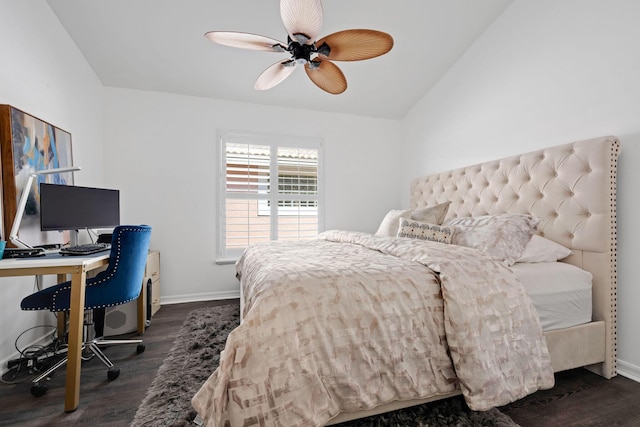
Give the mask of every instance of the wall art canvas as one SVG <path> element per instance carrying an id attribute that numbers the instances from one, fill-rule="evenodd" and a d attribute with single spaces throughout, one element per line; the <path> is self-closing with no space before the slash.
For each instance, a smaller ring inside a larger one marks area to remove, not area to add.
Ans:
<path id="1" fill-rule="evenodd" d="M 7 239 L 14 220 L 18 202 L 30 174 L 37 171 L 72 166 L 72 155 L 71 134 L 12 106 L 0 104 L 0 150 L 2 173 L 2 239 Z M 40 228 L 39 207 L 39 183 L 43 182 L 67 185 L 73 184 L 73 173 L 68 172 L 36 176 L 32 184 L 19 231 L 20 240 L 32 246 L 54 243 L 66 243 L 69 233 L 51 232 L 42 232 Z"/>

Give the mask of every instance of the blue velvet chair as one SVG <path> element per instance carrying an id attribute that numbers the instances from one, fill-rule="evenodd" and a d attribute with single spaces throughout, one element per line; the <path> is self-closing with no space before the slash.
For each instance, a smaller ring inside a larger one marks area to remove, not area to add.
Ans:
<path id="1" fill-rule="evenodd" d="M 138 298 L 141 291 L 151 232 L 151 226 L 122 225 L 115 228 L 112 235 L 110 258 L 107 268 L 92 278 L 87 279 L 85 295 L 85 310 L 93 310 L 95 325 L 95 338 L 85 340 L 82 350 L 89 350 L 108 367 L 108 380 L 115 380 L 119 375 L 119 371 L 97 346 L 124 344 L 138 344 L 137 354 L 144 352 L 143 340 L 106 340 L 102 338 L 104 326 L 104 308 L 126 303 Z M 69 311 L 71 282 L 65 282 L 44 289 L 24 298 L 21 303 L 22 310 L 49 310 L 53 312 Z M 48 388 L 40 382 L 58 368 L 66 364 L 68 359 L 64 358 L 33 380 L 31 392 L 34 396 L 42 396 Z"/>

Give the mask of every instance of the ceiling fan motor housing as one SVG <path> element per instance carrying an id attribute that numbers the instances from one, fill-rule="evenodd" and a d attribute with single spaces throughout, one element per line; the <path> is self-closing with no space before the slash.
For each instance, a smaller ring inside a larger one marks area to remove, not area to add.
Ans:
<path id="1" fill-rule="evenodd" d="M 289 44 L 287 50 L 292 54 L 292 58 L 300 64 L 308 63 L 311 59 L 311 54 L 318 52 L 314 44 L 302 44 L 297 41 L 289 39 Z"/>

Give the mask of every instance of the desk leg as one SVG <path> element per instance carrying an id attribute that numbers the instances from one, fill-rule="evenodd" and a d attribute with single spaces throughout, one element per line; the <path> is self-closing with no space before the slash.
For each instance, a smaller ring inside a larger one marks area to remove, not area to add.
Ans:
<path id="1" fill-rule="evenodd" d="M 65 412 L 72 412 L 76 410 L 79 404 L 81 357 L 83 338 L 83 326 L 85 295 L 86 273 L 85 269 L 80 267 L 79 271 L 72 274 L 71 283 L 71 298 L 70 303 L 69 326 L 68 359 L 66 376 L 65 397 Z"/>
<path id="2" fill-rule="evenodd" d="M 58 340 L 64 342 L 65 338 L 66 330 L 66 323 L 67 317 L 66 312 L 62 311 L 57 313 L 57 334 Z M 57 274 L 57 283 L 61 283 L 66 282 L 67 278 L 66 274 Z"/>

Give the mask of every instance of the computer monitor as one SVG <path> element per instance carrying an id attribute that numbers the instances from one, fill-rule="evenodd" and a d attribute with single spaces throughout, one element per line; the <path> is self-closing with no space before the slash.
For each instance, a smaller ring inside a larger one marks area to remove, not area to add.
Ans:
<path id="1" fill-rule="evenodd" d="M 112 227 L 120 225 L 119 190 L 87 187 L 40 183 L 40 218 L 42 231 L 91 229 Z"/>

